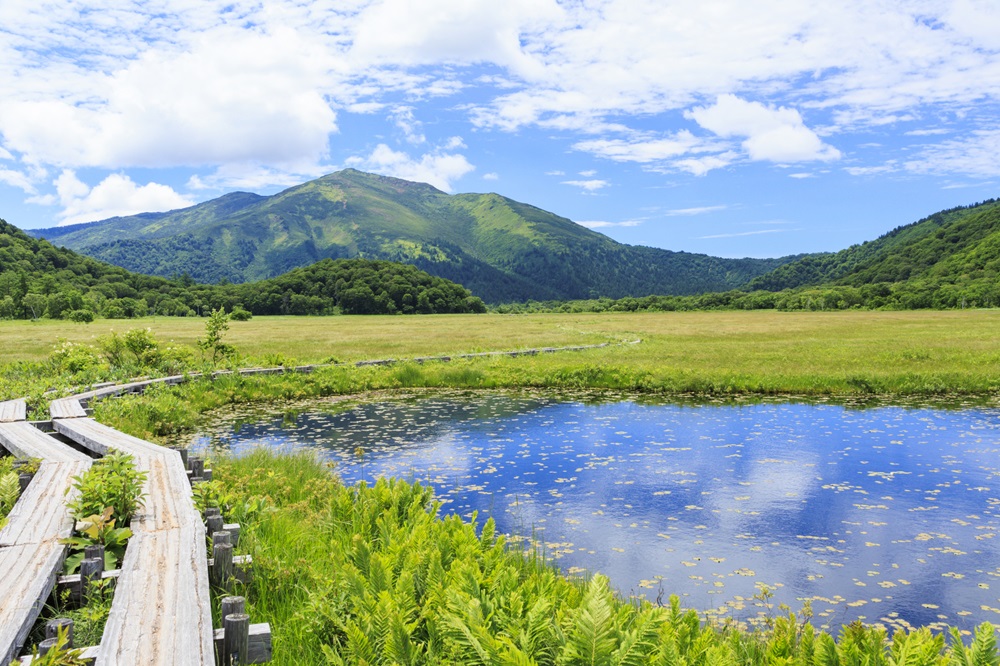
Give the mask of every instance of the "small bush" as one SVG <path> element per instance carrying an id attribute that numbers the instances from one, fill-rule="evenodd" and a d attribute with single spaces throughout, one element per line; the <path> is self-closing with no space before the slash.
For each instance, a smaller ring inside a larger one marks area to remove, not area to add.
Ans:
<path id="1" fill-rule="evenodd" d="M 72 321 L 80 323 L 89 323 L 95 321 L 95 315 L 92 311 L 80 309 L 71 311 L 66 316 L 66 318 Z"/>
<path id="2" fill-rule="evenodd" d="M 248 321 L 253 317 L 252 313 L 240 306 L 235 306 L 229 315 L 229 318 L 233 321 Z"/>
<path id="3" fill-rule="evenodd" d="M 101 359 L 96 349 L 88 345 L 74 343 L 61 339 L 50 354 L 49 359 L 59 372 L 80 373 L 98 367 L 101 363 Z"/>
<path id="4" fill-rule="evenodd" d="M 67 503 L 72 516 L 77 520 L 96 515 L 102 515 L 107 507 L 113 508 L 113 515 L 120 526 L 130 522 L 136 510 L 142 506 L 144 494 L 142 488 L 147 476 L 146 472 L 140 472 L 135 469 L 133 456 L 121 453 L 111 453 L 100 459 L 84 474 L 74 477 L 72 487 L 79 493 L 78 497 Z"/>

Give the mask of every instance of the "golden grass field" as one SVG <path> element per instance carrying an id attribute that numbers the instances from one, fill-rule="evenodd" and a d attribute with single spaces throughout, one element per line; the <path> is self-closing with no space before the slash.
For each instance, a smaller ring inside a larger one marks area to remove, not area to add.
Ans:
<path id="1" fill-rule="evenodd" d="M 717 312 L 494 315 L 258 317 L 246 322 L 232 322 L 226 337 L 246 359 L 259 362 L 278 356 L 303 364 L 331 358 L 344 361 L 581 344 L 642 339 L 642 344 L 574 354 L 545 355 L 519 361 L 532 364 L 533 374 L 581 364 L 619 369 L 625 373 L 674 378 L 665 385 L 683 386 L 695 379 L 709 383 L 715 390 L 786 391 L 823 392 L 823 385 L 898 385 L 898 392 L 991 392 L 1000 387 L 1000 310 L 882 312 L 862 311 L 830 312 L 723 311 Z M 106 319 L 85 325 L 58 321 L 0 322 L 3 362 L 44 359 L 59 339 L 92 344 L 100 334 L 149 326 L 161 342 L 193 345 L 204 332 L 205 319 L 161 318 L 126 321 Z"/>

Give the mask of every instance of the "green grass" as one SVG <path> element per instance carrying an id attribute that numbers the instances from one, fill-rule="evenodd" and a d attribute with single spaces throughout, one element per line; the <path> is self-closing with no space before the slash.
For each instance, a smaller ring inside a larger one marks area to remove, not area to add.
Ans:
<path id="1" fill-rule="evenodd" d="M 588 357 L 591 362 L 673 380 L 661 383 L 666 388 L 689 388 L 699 384 L 743 390 L 826 392 L 850 391 L 852 378 L 867 378 L 893 392 L 920 392 L 932 389 L 987 393 L 997 388 L 1000 365 L 1000 310 L 968 310 L 964 311 L 850 312 L 770 312 L 607 313 L 585 314 L 294 317 L 257 317 L 247 322 L 233 322 L 226 339 L 252 360 L 281 356 L 305 364 L 333 357 L 347 361 L 534 347 L 584 344 L 641 338 L 642 345 L 607 350 Z M 160 340 L 192 345 L 204 332 L 204 319 L 158 318 L 132 321 L 104 320 L 85 325 L 54 321 L 0 322 L 4 361 L 43 361 L 59 338 L 86 343 L 110 331 L 149 326 Z M 546 370 L 573 364 L 574 355 L 531 358 L 530 364 Z"/>
<path id="2" fill-rule="evenodd" d="M 748 617 L 704 620 L 692 611 L 682 611 L 675 596 L 667 607 L 613 595 L 604 577 L 568 578 L 536 555 L 506 548 L 489 521 L 479 529 L 455 516 L 440 518 L 430 490 L 395 479 L 347 487 L 309 454 L 277 455 L 261 450 L 240 458 L 225 458 L 214 462 L 215 475 L 230 489 L 223 503 L 225 516 L 242 524 L 241 548 L 254 556 L 254 578 L 244 592 L 252 622 L 269 622 L 274 636 L 274 664 L 497 664 L 501 665 L 646 664 L 716 666 L 946 666 L 997 665 L 995 628 L 983 623 L 968 648 L 956 630 L 946 648 L 944 635 L 934 635 L 927 629 L 897 632 L 890 641 L 884 628 L 855 624 L 843 629 L 836 639 L 811 627 L 808 609 L 800 617 L 772 608 L 766 589 L 748 603 Z"/>

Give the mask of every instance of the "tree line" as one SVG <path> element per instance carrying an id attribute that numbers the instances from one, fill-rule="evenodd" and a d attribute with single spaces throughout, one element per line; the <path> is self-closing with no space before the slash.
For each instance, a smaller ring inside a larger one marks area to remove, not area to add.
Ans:
<path id="1" fill-rule="evenodd" d="M 133 273 L 34 238 L 0 219 L 0 319 L 30 319 L 45 318 L 90 321 L 97 317 L 130 318 L 150 315 L 187 316 L 207 315 L 213 310 L 222 308 L 262 315 L 279 314 L 313 315 L 334 314 L 388 314 L 485 312 L 484 303 L 461 285 L 428 274 L 414 267 L 393 262 L 358 259 L 321 261 L 268 280 L 243 284 L 199 284 L 186 275 L 164 278 Z"/>

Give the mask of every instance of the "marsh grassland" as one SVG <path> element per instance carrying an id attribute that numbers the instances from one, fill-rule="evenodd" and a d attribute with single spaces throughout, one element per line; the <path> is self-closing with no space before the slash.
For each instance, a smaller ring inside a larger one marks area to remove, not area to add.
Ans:
<path id="1" fill-rule="evenodd" d="M 577 383 L 660 391 L 923 394 L 956 392 L 989 394 L 1000 387 L 1000 310 L 883 312 L 860 311 L 807 313 L 766 311 L 730 312 L 398 316 L 258 317 L 246 322 L 233 322 L 226 337 L 250 363 L 314 363 L 332 359 L 344 361 L 639 340 L 643 343 L 571 355 L 544 355 L 508 362 L 481 362 L 476 369 L 497 383 L 519 382 L 546 385 L 575 372 Z M 193 346 L 205 327 L 203 319 L 153 318 L 133 321 L 103 320 L 86 325 L 55 321 L 0 322 L 4 362 L 44 360 L 59 339 L 88 344 L 110 331 L 149 326 L 160 341 Z"/>
<path id="2" fill-rule="evenodd" d="M 428 490 L 397 480 L 346 487 L 319 462 L 305 455 L 283 456 L 263 452 L 215 461 L 217 499 L 227 518 L 245 524 L 245 549 L 254 556 L 255 581 L 245 590 L 253 620 L 273 623 L 276 664 L 303 664 L 731 664 L 874 665 L 998 664 L 994 628 L 985 623 L 976 631 L 936 633 L 926 629 L 889 637 L 884 627 L 855 625 L 831 635 L 811 628 L 809 608 L 795 616 L 776 606 L 766 587 L 748 602 L 747 624 L 711 621 L 666 602 L 666 606 L 616 595 L 603 576 L 569 580 L 543 559 L 505 548 L 490 524 L 478 530 L 457 516 L 439 517 Z M 255 318 L 232 323 L 226 339 L 240 351 L 239 365 L 298 364 L 608 343 L 609 347 L 573 352 L 361 367 L 346 364 L 303 375 L 226 376 L 153 389 L 142 395 L 97 403 L 96 418 L 126 432 L 169 444 L 204 422 L 206 412 L 224 406 L 421 387 L 587 389 L 668 395 L 794 395 L 831 398 L 949 399 L 994 402 L 1000 390 L 1000 310 L 828 313 L 736 312 Z M 204 319 L 148 319 L 75 325 L 58 322 L 0 322 L 5 380 L 0 392 L 6 398 L 48 385 L 72 386 L 94 378 L 58 372 L 48 359 L 59 339 L 88 345 L 109 331 L 149 327 L 158 340 L 191 347 L 204 332 Z M 201 369 L 196 352 L 190 369 Z"/>

